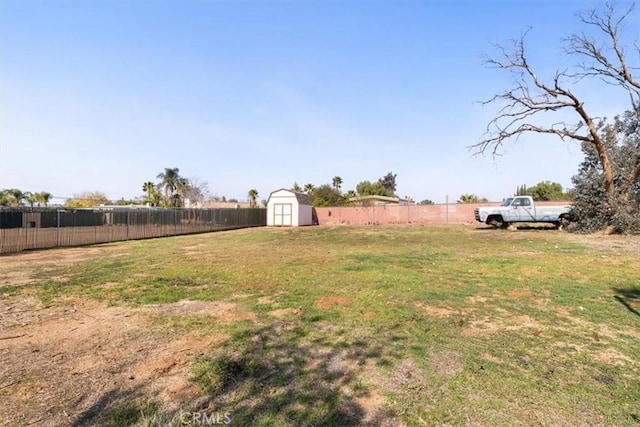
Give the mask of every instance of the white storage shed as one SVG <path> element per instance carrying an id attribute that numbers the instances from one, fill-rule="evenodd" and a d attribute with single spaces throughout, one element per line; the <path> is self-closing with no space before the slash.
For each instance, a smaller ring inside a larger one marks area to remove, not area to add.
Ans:
<path id="1" fill-rule="evenodd" d="M 272 192 L 269 197 L 267 204 L 267 226 L 304 226 L 313 224 L 313 210 L 310 197 L 303 193 L 298 193 L 285 189 L 281 189 Z"/>

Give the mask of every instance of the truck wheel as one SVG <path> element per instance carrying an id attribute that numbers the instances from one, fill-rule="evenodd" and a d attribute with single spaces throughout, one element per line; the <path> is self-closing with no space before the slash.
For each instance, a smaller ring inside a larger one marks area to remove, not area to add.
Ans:
<path id="1" fill-rule="evenodd" d="M 565 215 L 561 215 L 558 219 L 559 220 L 555 223 L 558 229 L 561 229 L 568 226 L 570 223 L 570 222 L 569 218 Z"/>
<path id="2" fill-rule="evenodd" d="M 502 227 L 504 227 L 504 223 L 501 216 L 492 216 L 488 218 L 486 222 L 487 224 L 497 228 Z"/>

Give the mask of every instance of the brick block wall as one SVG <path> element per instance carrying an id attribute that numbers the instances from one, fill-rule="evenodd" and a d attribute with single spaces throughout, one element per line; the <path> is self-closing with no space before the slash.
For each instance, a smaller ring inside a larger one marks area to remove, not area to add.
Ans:
<path id="1" fill-rule="evenodd" d="M 475 222 L 474 211 L 475 207 L 497 206 L 501 203 L 452 204 L 418 205 L 399 206 L 395 205 L 368 207 L 323 207 L 315 208 L 319 225 L 339 225 L 410 224 L 459 224 Z M 537 202 L 537 205 L 566 205 L 571 202 Z"/>

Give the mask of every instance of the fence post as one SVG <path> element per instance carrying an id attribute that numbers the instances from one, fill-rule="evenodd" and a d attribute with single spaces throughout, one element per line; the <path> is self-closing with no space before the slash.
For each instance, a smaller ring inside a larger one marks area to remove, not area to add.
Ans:
<path id="1" fill-rule="evenodd" d="M 61 230 L 60 225 L 61 227 L 60 220 L 60 211 L 61 210 L 57 209 L 57 224 L 56 243 L 56 247 L 60 247 L 60 236 Z"/>
<path id="2" fill-rule="evenodd" d="M 445 221 L 447 225 L 449 221 L 449 197 L 450 196 L 446 195 L 446 219 Z"/>

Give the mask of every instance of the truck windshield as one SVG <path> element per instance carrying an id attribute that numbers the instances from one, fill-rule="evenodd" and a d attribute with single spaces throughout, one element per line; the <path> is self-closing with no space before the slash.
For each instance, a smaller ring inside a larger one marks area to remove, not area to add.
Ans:
<path id="1" fill-rule="evenodd" d="M 504 200 L 501 206 L 510 206 L 510 205 L 513 200 L 513 198 L 508 198 Z"/>

